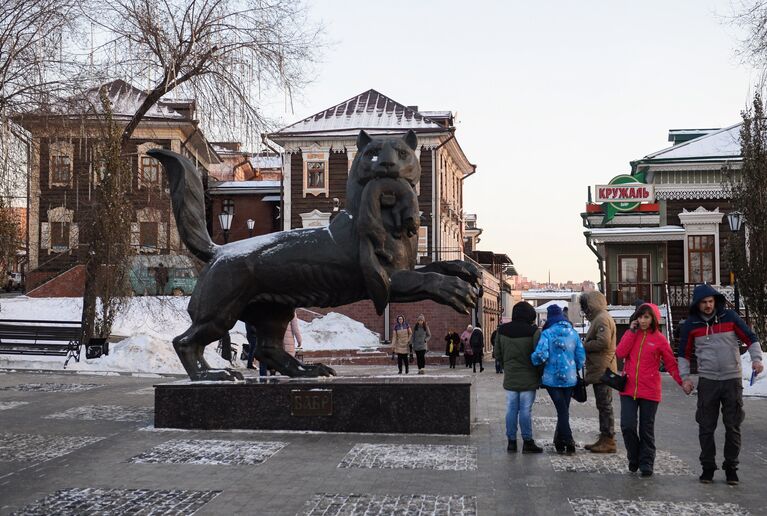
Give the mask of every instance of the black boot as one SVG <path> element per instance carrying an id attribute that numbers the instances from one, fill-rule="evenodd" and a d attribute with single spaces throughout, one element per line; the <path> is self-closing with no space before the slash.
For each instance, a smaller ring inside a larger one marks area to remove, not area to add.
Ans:
<path id="1" fill-rule="evenodd" d="M 514 439 L 508 439 L 507 450 L 507 452 L 512 453 L 516 453 L 517 451 L 517 441 Z"/>
<path id="2" fill-rule="evenodd" d="M 565 444 L 565 451 L 567 455 L 574 455 L 576 452 L 576 447 L 575 442 L 572 440 Z"/>
<path id="3" fill-rule="evenodd" d="M 544 449 L 537 445 L 534 440 L 530 439 L 530 440 L 525 439 L 523 442 L 522 454 L 533 453 L 542 453 Z"/>
<path id="4" fill-rule="evenodd" d="M 737 473 L 737 468 L 725 468 L 726 481 L 728 485 L 738 485 L 739 479 Z"/>
<path id="5" fill-rule="evenodd" d="M 699 478 L 699 481 L 702 483 L 708 484 L 712 483 L 714 474 L 715 468 L 708 467 L 704 467 L 702 473 Z"/>

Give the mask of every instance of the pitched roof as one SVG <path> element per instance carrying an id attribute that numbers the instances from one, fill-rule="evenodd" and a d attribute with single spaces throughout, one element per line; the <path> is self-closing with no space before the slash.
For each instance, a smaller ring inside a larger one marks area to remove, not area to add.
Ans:
<path id="1" fill-rule="evenodd" d="M 42 112 L 30 113 L 37 114 L 48 113 L 58 115 L 81 115 L 91 113 L 104 113 L 98 93 L 102 87 L 106 87 L 107 95 L 112 105 L 113 115 L 117 117 L 132 117 L 146 98 L 147 93 L 122 80 L 115 80 L 103 85 L 91 88 L 82 93 L 63 100 Z M 161 99 L 152 106 L 146 114 L 145 118 L 155 118 L 181 120 L 194 118 L 195 102 L 189 99 L 175 100 Z"/>
<path id="2" fill-rule="evenodd" d="M 742 122 L 732 126 L 714 131 L 699 137 L 650 154 L 641 159 L 640 163 L 646 163 L 672 161 L 691 161 L 729 159 L 741 159 L 740 131 Z"/>
<path id="3" fill-rule="evenodd" d="M 397 102 L 373 89 L 370 89 L 356 96 L 272 133 L 270 137 L 282 137 L 296 135 L 310 135 L 341 136 L 354 135 L 362 128 L 376 134 L 391 132 L 400 132 L 411 129 L 417 132 L 444 132 L 449 130 L 416 110 Z"/>

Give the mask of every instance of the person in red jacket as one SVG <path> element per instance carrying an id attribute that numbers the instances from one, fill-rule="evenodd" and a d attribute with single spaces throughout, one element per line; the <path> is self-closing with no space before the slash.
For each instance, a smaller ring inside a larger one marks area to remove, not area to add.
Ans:
<path id="1" fill-rule="evenodd" d="M 660 311 L 655 304 L 645 303 L 638 308 L 629 330 L 623 336 L 616 350 L 616 356 L 624 360 L 624 372 L 627 378 L 626 386 L 621 393 L 621 427 L 631 473 L 641 469 L 641 477 L 652 477 L 655 457 L 654 426 L 656 412 L 662 396 L 662 387 L 659 369 L 661 358 L 667 371 L 681 387 L 682 381 L 676 360 L 668 341 L 659 330 Z M 637 412 L 639 416 L 639 430 L 637 433 Z"/>

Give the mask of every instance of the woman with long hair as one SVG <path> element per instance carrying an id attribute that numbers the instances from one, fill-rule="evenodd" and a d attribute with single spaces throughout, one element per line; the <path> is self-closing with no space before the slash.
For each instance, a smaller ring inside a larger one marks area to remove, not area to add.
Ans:
<path id="1" fill-rule="evenodd" d="M 398 315 L 395 324 L 392 335 L 393 352 L 397 355 L 398 375 L 402 373 L 404 363 L 405 374 L 408 374 L 409 370 L 408 356 L 410 343 L 412 332 L 410 326 L 406 321 L 403 315 Z"/>
<path id="2" fill-rule="evenodd" d="M 418 374 L 424 374 L 425 362 L 425 355 L 428 349 L 427 343 L 431 336 L 430 330 L 423 314 L 419 314 L 417 321 L 413 329 L 411 338 L 412 348 L 416 356 L 418 370 Z"/>

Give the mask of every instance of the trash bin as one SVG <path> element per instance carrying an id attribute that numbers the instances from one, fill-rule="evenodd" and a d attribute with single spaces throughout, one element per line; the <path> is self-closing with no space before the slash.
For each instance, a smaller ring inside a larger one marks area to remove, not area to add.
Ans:
<path id="1" fill-rule="evenodd" d="M 108 349 L 109 343 L 107 342 L 107 338 L 90 338 L 86 347 L 86 359 L 93 359 L 101 357 L 103 355 L 108 355 Z"/>

